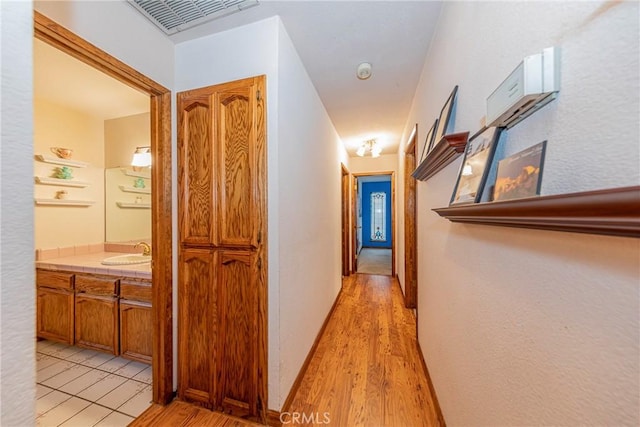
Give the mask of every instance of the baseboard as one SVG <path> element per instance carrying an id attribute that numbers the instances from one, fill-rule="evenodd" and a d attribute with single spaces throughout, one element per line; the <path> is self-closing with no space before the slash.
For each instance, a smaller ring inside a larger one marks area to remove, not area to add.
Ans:
<path id="1" fill-rule="evenodd" d="M 424 370 L 427 380 L 429 389 L 433 402 L 439 426 L 446 427 L 446 423 L 443 416 L 437 397 L 427 366 L 425 361 L 421 347 L 419 342 L 416 337 L 416 342 L 422 366 Z"/>
<path id="2" fill-rule="evenodd" d="M 298 390 L 312 358 L 316 351 L 320 340 L 335 309 L 342 293 L 342 288 L 341 288 L 317 335 L 307 356 L 297 376 L 285 401 L 282 408 L 282 412 L 288 411 L 293 400 Z"/>
<path id="3" fill-rule="evenodd" d="M 267 417 L 266 422 L 268 426 L 275 427 L 281 427 L 282 423 L 280 418 L 281 414 L 279 411 L 269 409 L 267 412 Z"/>

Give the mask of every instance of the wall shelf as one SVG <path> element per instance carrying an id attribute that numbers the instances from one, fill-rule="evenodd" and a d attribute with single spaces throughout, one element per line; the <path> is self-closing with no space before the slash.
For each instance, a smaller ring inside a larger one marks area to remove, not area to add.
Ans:
<path id="1" fill-rule="evenodd" d="M 144 171 L 136 172 L 125 168 L 121 168 L 122 173 L 123 173 L 128 176 L 144 178 L 149 179 L 151 178 L 150 171 Z"/>
<path id="2" fill-rule="evenodd" d="M 59 158 L 50 156 L 40 155 L 35 155 L 36 159 L 42 162 L 73 167 L 87 167 L 89 164 L 85 162 L 78 161 Z"/>
<path id="3" fill-rule="evenodd" d="M 445 135 L 437 143 L 431 151 L 415 170 L 411 175 L 415 178 L 422 181 L 426 181 L 460 156 L 464 151 L 468 142 L 469 132 L 462 132 L 453 134 Z"/>
<path id="4" fill-rule="evenodd" d="M 75 187 L 82 188 L 86 187 L 91 184 L 83 181 L 69 180 L 49 177 L 45 177 L 35 176 L 35 182 L 39 184 L 46 185 L 52 185 L 70 187 Z"/>
<path id="5" fill-rule="evenodd" d="M 84 200 L 78 200 L 56 199 L 43 199 L 35 198 L 35 204 L 45 206 L 68 206 L 85 207 L 93 205 L 96 201 Z"/>
<path id="6" fill-rule="evenodd" d="M 119 188 L 124 192 L 136 193 L 147 194 L 151 194 L 151 189 L 149 188 L 140 188 L 131 186 L 119 185 Z"/>
<path id="7" fill-rule="evenodd" d="M 455 222 L 559 231 L 632 237 L 640 238 L 640 186 L 536 197 L 532 198 L 446 207 L 433 210 L 441 216 Z"/>
<path id="8" fill-rule="evenodd" d="M 125 202 L 116 202 L 117 205 L 121 208 L 133 208 L 144 209 L 148 209 L 152 208 L 150 203 L 145 203 Z"/>

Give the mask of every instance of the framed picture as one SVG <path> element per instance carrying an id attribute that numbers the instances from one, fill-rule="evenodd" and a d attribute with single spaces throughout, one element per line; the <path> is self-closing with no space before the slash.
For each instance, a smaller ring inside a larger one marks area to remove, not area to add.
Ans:
<path id="1" fill-rule="evenodd" d="M 546 144 L 547 141 L 543 141 L 535 145 L 504 159 L 499 161 L 497 171 L 497 176 L 493 194 L 493 200 L 506 200 L 530 197 L 536 196 L 540 194 L 540 189 Z"/>
<path id="2" fill-rule="evenodd" d="M 436 144 L 446 133 L 448 129 L 450 122 L 453 108 L 455 104 L 458 86 L 456 85 L 445 103 L 442 109 L 439 117 L 437 123 L 437 128 L 434 137 L 434 144 Z"/>
<path id="3" fill-rule="evenodd" d="M 449 205 L 469 203 L 476 203 L 480 200 L 487 176 L 502 129 L 502 128 L 491 127 L 489 128 L 484 128 L 474 135 L 467 144 L 465 151 L 464 157 L 450 203 Z"/>
<path id="4" fill-rule="evenodd" d="M 433 145 L 434 133 L 437 127 L 438 120 L 436 119 L 435 121 L 429 130 L 426 136 L 423 146 L 423 148 L 419 163 L 421 163 L 423 159 L 429 151 L 431 151 Z"/>

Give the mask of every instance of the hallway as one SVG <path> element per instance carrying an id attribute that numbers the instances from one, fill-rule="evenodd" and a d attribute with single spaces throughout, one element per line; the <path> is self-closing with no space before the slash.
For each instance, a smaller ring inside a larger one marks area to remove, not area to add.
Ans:
<path id="1" fill-rule="evenodd" d="M 356 274 L 344 279 L 342 292 L 298 390 L 287 412 L 318 413 L 321 417 L 326 413 L 333 426 L 438 426 L 436 411 L 416 345 L 416 322 L 411 310 L 405 309 L 400 288 L 396 280 L 390 277 Z"/>

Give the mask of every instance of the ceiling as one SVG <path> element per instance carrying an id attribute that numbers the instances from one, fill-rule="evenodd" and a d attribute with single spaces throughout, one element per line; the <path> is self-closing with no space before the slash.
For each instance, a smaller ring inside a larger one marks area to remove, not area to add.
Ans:
<path id="1" fill-rule="evenodd" d="M 279 15 L 337 131 L 352 157 L 363 140 L 376 139 L 383 149 L 382 155 L 396 153 L 439 14 L 441 3 L 433 1 L 276 1 L 262 0 L 258 6 L 193 27 L 167 37 L 176 44 L 258 21 L 272 16 Z M 135 114 L 149 110 L 149 101 L 147 97 L 36 40 L 34 54 L 36 95 L 58 103 L 68 103 L 73 108 L 89 111 L 107 119 Z M 372 77 L 367 80 L 359 80 L 356 76 L 357 65 L 364 61 L 372 63 Z"/>

